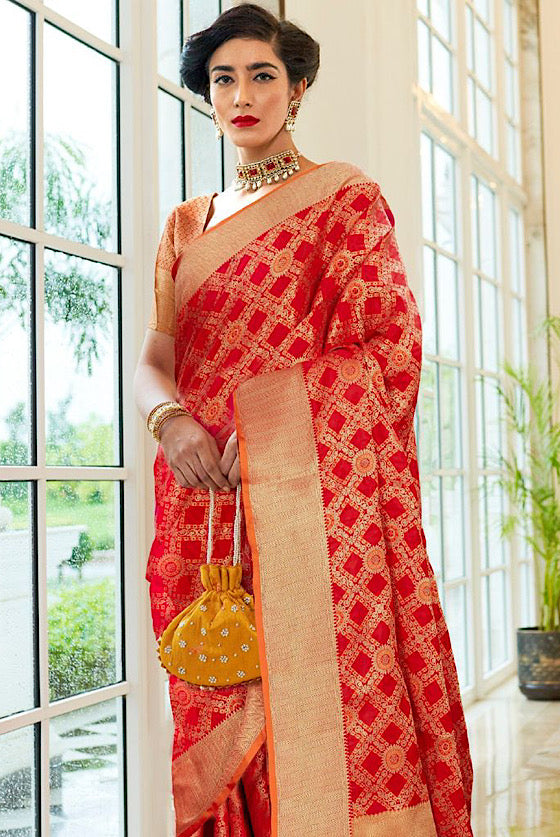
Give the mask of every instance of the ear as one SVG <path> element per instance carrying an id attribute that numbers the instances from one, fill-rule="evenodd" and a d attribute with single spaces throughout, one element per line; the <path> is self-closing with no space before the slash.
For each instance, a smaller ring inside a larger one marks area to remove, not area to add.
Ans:
<path id="1" fill-rule="evenodd" d="M 298 98 L 296 99 L 301 99 L 303 96 L 307 87 L 307 80 L 305 77 L 292 87 L 292 92 L 291 99 Z"/>

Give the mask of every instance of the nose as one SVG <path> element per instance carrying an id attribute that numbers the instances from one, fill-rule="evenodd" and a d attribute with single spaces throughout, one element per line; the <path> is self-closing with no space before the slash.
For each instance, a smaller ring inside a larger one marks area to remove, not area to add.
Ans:
<path id="1" fill-rule="evenodd" d="M 235 105 L 242 108 L 250 104 L 250 96 L 248 90 L 248 82 L 241 80 L 238 83 L 235 96 Z"/>

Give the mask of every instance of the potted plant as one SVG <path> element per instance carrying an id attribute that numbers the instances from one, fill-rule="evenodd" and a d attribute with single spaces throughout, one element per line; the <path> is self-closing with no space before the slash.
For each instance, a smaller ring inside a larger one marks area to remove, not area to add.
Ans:
<path id="1" fill-rule="evenodd" d="M 501 453 L 497 456 L 502 473 L 498 481 L 510 499 L 510 509 L 501 516 L 501 535 L 508 538 L 517 530 L 531 547 L 540 595 L 538 626 L 517 628 L 518 673 L 520 690 L 529 698 L 536 700 L 560 700 L 560 423 L 554 416 L 555 407 L 560 413 L 560 402 L 550 377 L 539 376 L 531 365 L 516 369 L 506 360 L 502 365 L 510 385 L 505 388 L 498 384 L 497 389 L 505 409 L 506 424 L 513 432 L 516 443 L 505 456 Z M 558 344 L 560 340 L 560 317 L 547 317 L 537 330 L 550 340 L 551 352 L 560 375 Z"/>

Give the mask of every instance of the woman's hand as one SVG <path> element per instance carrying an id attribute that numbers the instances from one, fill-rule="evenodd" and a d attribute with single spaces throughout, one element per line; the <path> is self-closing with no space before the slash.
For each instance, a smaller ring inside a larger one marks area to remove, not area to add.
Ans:
<path id="1" fill-rule="evenodd" d="M 227 478 L 230 487 L 236 487 L 240 481 L 240 469 L 238 452 L 236 431 L 234 431 L 229 438 L 224 449 L 220 463 L 220 468 L 222 472 Z"/>
<path id="2" fill-rule="evenodd" d="M 163 424 L 159 435 L 166 459 L 180 485 L 187 487 L 212 489 L 216 491 L 229 490 L 230 484 L 221 467 L 221 459 L 215 439 L 191 416 L 181 415 L 167 419 Z"/>

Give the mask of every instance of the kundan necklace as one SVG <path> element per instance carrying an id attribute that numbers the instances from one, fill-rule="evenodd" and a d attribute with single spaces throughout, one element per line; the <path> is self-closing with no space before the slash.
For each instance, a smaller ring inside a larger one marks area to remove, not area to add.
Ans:
<path id="1" fill-rule="evenodd" d="M 298 159 L 302 153 L 290 149 L 267 157 L 262 160 L 246 164 L 236 164 L 237 175 L 232 184 L 234 190 L 239 190 L 243 188 L 247 190 L 255 190 L 265 183 L 270 184 L 281 179 L 285 180 L 299 169 Z"/>

